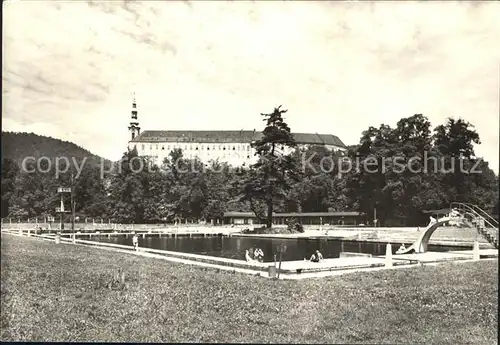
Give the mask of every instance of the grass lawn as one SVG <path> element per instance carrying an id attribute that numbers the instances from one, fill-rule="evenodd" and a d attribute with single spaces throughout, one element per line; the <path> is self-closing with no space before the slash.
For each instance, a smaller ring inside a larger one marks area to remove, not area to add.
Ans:
<path id="1" fill-rule="evenodd" d="M 34 341 L 229 342 L 330 343 L 376 343 L 497 344 L 498 261 L 487 261 L 365 273 L 357 273 L 334 277 L 299 281 L 278 281 L 252 276 L 227 273 L 93 248 L 46 242 L 36 239 L 1 235 L 1 340 Z M 121 289 L 107 286 L 120 267 L 125 273 L 126 288 Z"/>

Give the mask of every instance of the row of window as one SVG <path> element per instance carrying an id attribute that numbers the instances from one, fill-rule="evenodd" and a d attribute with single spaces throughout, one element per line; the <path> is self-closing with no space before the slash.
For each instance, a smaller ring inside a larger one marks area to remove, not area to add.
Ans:
<path id="1" fill-rule="evenodd" d="M 231 146 L 220 145 L 195 145 L 189 144 L 191 145 L 184 145 L 184 147 L 181 145 L 161 145 L 161 150 L 168 150 L 178 148 L 186 150 L 193 150 L 213 150 L 231 150 Z M 232 146 L 232 150 L 236 151 L 250 151 L 250 146 L 246 145 L 236 145 Z M 160 145 L 156 143 L 155 148 L 156 150 L 160 150 Z M 142 143 L 142 151 L 146 150 L 146 145 Z M 149 150 L 153 150 L 153 146 L 151 143 L 149 146 Z"/>
<path id="2" fill-rule="evenodd" d="M 232 156 L 228 154 L 223 154 L 219 156 L 218 157 L 222 159 L 231 158 L 235 158 L 235 156 Z M 199 157 L 195 154 L 189 154 L 185 156 L 189 159 L 194 159 L 195 157 Z M 251 156 L 247 154 L 246 159 L 250 159 Z M 236 156 L 236 158 L 240 158 L 240 156 Z M 241 156 L 242 160 L 244 157 L 245 156 Z"/>
<path id="3" fill-rule="evenodd" d="M 241 155 L 235 152 L 236 153 L 225 153 L 218 155 L 216 154 L 212 156 L 224 159 L 228 158 L 228 159 L 232 158 L 233 159 L 245 159 L 245 157 L 250 160 L 251 156 L 250 154 L 244 155 L 246 154 L 241 154 Z M 200 158 L 201 157 L 197 154 L 193 153 L 189 153 L 184 155 L 184 157 L 189 159 L 193 159 L 196 157 Z M 160 157 L 157 155 L 144 155 L 144 154 L 141 156 L 148 157 L 153 159 L 157 159 Z M 210 158 L 210 154 L 207 154 L 208 157 L 204 157 L 206 158 Z"/>
<path id="4" fill-rule="evenodd" d="M 185 157 L 185 158 L 189 159 L 193 159 L 197 157 L 197 155 L 191 154 L 190 154 Z M 152 156 L 148 155 L 144 157 L 147 157 L 154 160 L 158 160 L 159 157 L 157 156 Z M 219 158 L 225 159 L 226 158 L 232 158 L 228 155 L 222 154 Z M 250 155 L 248 155 L 247 154 L 246 159 L 250 159 Z M 245 157 L 241 157 L 243 159 Z M 237 158 L 241 158 L 239 157 L 237 157 Z"/>

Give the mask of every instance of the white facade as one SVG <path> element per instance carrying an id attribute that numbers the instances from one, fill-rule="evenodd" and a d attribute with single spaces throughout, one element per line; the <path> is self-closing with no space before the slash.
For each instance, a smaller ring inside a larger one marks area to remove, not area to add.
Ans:
<path id="1" fill-rule="evenodd" d="M 208 163 L 212 161 L 226 162 L 231 165 L 236 166 L 247 166 L 256 162 L 255 150 L 250 147 L 250 143 L 223 143 L 171 142 L 129 142 L 129 149 L 133 149 L 135 145 L 138 152 L 139 156 L 146 156 L 151 158 L 160 167 L 166 157 L 170 157 L 170 153 L 175 149 L 181 149 L 185 159 L 193 159 L 197 157 L 204 163 Z"/>
<path id="2" fill-rule="evenodd" d="M 185 159 L 192 159 L 197 158 L 201 161 L 207 164 L 211 161 L 225 162 L 233 166 L 248 166 L 255 163 L 258 158 L 255 154 L 255 149 L 251 147 L 251 143 L 225 143 L 175 142 L 129 142 L 128 148 L 133 149 L 135 145 L 139 156 L 150 157 L 156 165 L 161 166 L 165 158 L 170 157 L 170 153 L 175 149 L 181 149 Z M 329 149 L 345 151 L 345 148 L 332 145 L 324 145 Z M 283 153 L 288 154 L 292 152 L 293 148 L 285 147 Z M 298 149 L 306 149 L 309 145 L 305 144 L 299 144 Z"/>

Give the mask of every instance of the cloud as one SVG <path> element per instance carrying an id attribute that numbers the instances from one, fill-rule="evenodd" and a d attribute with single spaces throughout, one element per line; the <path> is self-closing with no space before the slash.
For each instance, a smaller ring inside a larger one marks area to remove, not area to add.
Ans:
<path id="1" fill-rule="evenodd" d="M 280 103 L 288 110 L 287 120 L 293 131 L 333 133 L 349 144 L 356 143 L 366 128 L 384 123 L 395 125 L 400 118 L 418 113 L 428 116 L 434 126 L 444 123 L 447 117 L 462 117 L 476 126 L 483 143 L 477 149 L 498 172 L 498 129 L 500 61 L 500 3 L 486 2 L 479 5 L 465 2 L 355 2 L 122 2 L 116 1 L 47 3 L 23 1 L 4 6 L 4 101 L 3 107 L 4 129 L 9 130 L 8 123 L 47 131 L 64 140 L 73 140 L 79 145 L 111 158 L 120 156 L 127 143 L 131 94 L 136 90 L 142 129 L 262 129 L 260 113 L 270 111 Z"/>

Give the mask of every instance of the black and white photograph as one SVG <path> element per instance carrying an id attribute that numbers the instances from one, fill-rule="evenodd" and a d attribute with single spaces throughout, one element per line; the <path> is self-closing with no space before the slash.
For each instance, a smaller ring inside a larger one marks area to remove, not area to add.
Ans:
<path id="1" fill-rule="evenodd" d="M 251 1 L 3 0 L 2 7 L 1 290 L 0 340 L 6 342 L 403 344 L 498 344 L 499 141 L 500 97 L 500 1 Z"/>

